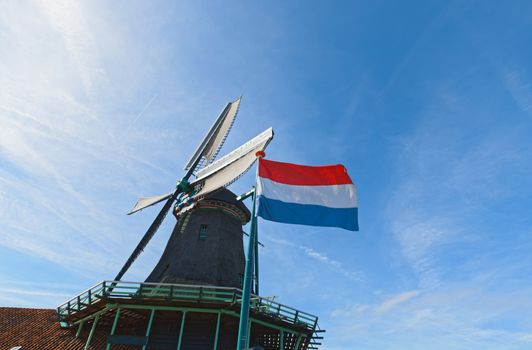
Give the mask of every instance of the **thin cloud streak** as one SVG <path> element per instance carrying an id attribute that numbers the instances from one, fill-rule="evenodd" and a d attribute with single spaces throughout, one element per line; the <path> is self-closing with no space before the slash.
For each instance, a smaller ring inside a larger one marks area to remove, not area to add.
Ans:
<path id="1" fill-rule="evenodd" d="M 6 294 L 23 295 L 51 297 L 62 297 L 66 298 L 71 296 L 70 294 L 51 291 L 39 291 L 23 289 L 9 288 L 0 288 L 0 294 Z"/>
<path id="2" fill-rule="evenodd" d="M 385 300 L 379 305 L 376 307 L 375 311 L 378 315 L 382 315 L 387 312 L 401 304 L 419 295 L 419 291 L 406 291 Z"/>
<path id="3" fill-rule="evenodd" d="M 134 119 L 129 125 L 126 131 L 130 131 L 129 130 L 140 118 L 147 110 L 151 105 L 155 99 L 156 99 L 157 95 L 153 95 L 141 111 Z"/>
<path id="4" fill-rule="evenodd" d="M 273 238 L 268 236 L 264 239 L 267 241 L 278 245 L 285 246 L 298 249 L 310 258 L 322 264 L 328 266 L 332 270 L 336 272 L 341 274 L 347 278 L 353 281 L 359 282 L 363 280 L 363 275 L 360 271 L 355 271 L 345 268 L 341 262 L 330 258 L 326 255 L 311 248 L 303 245 L 298 245 L 294 243 L 290 242 L 286 240 Z"/>
<path id="5" fill-rule="evenodd" d="M 2 216 L 0 245 L 19 252 L 51 261 L 68 270 L 73 270 L 91 279 L 119 263 L 129 249 L 123 242 L 129 242 L 132 229 L 125 216 L 119 217 L 113 214 L 117 209 L 110 204 L 126 202 L 120 198 L 105 198 L 110 187 L 117 193 L 132 193 L 126 204 L 121 204 L 120 214 L 125 213 L 139 191 L 150 186 L 143 179 L 152 169 L 163 175 L 171 173 L 145 156 L 149 153 L 134 152 L 132 145 L 145 143 L 149 138 L 145 134 L 123 135 L 124 118 L 113 119 L 103 116 L 96 104 L 75 93 L 78 83 L 90 98 L 96 98 L 115 88 L 107 81 L 94 42 L 94 36 L 84 17 L 89 14 L 81 6 L 64 3 L 45 4 L 30 10 L 37 16 L 44 13 L 46 21 L 36 21 L 23 29 L 13 12 L 3 13 L 4 24 L 13 32 L 25 36 L 27 32 L 36 32 L 49 39 L 36 42 L 35 47 L 49 48 L 47 43 L 54 43 L 54 32 L 59 33 L 66 44 L 66 51 L 57 50 L 58 66 L 51 61 L 44 71 L 54 71 L 69 82 L 66 87 L 60 79 L 40 80 L 42 70 L 38 55 L 28 52 L 33 46 L 23 47 L 6 53 L 0 60 L 0 67 L 8 67 L 7 74 L 0 78 L 0 83 L 5 87 L 0 94 L 0 160 L 5 167 L 0 168 L 0 185 Z M 70 74 L 68 62 L 72 62 L 81 77 L 80 81 Z M 24 80 L 31 73 L 35 84 L 27 84 Z M 36 61 L 31 64 L 20 64 L 22 58 Z M 154 95 L 143 111 L 153 103 Z M 142 186 L 135 186 L 133 181 L 141 182 Z M 156 134 L 158 140 L 166 139 Z M 21 46 L 17 40 L 15 47 Z"/>

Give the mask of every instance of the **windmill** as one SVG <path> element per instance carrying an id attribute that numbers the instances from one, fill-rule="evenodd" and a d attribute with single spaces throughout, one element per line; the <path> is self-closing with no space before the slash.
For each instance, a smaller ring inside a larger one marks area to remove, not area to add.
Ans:
<path id="1" fill-rule="evenodd" d="M 140 198 L 130 212 L 129 215 L 156 204 L 165 201 L 164 205 L 130 256 L 117 275 L 114 280 L 119 281 L 137 258 L 157 231 L 175 202 L 174 214 L 178 217 L 199 205 L 201 201 L 221 189 L 225 194 L 224 202 L 229 203 L 234 201 L 231 197 L 231 193 L 223 188 L 234 182 L 252 166 L 256 159 L 256 152 L 264 150 L 273 137 L 273 129 L 269 128 L 220 159 L 215 160 L 236 118 L 240 104 L 242 98 L 238 98 L 225 106 L 212 126 L 184 168 L 185 174 L 178 182 L 175 190 L 163 195 Z M 236 203 L 232 203 L 246 216 L 246 209 Z M 147 281 L 157 281 L 153 276 L 157 269 L 156 267 Z M 249 221 L 249 212 L 246 219 L 243 223 Z M 197 178 L 190 180 L 193 174 Z M 171 245 L 170 240 L 167 247 Z M 178 226 L 177 224 L 174 233 Z"/>
<path id="2" fill-rule="evenodd" d="M 245 343 L 245 347 L 260 346 L 266 350 L 305 350 L 316 349 L 321 338 L 317 317 L 259 295 L 257 278 L 254 294 L 250 293 L 250 269 L 245 269 L 256 254 L 250 253 L 250 249 L 258 250 L 256 236 L 256 221 L 241 200 L 251 197 L 256 198 L 254 189 L 239 197 L 224 187 L 234 182 L 248 170 L 273 138 L 273 129 L 269 128 L 220 159 L 216 158 L 235 120 L 241 100 L 240 98 L 226 105 L 186 165 L 184 176 L 179 180 L 175 189 L 167 194 L 139 199 L 129 215 L 164 201 L 162 208 L 114 280 L 101 282 L 62 304 L 56 310 L 63 327 L 70 329 L 71 338 L 84 343 L 84 350 L 94 349 L 111 350 L 117 346 L 135 346 L 144 350 L 198 350 L 209 349 L 220 350 L 237 348 L 237 344 Z M 144 282 L 122 281 L 123 276 L 151 239 L 172 207 L 177 221 L 165 248 L 157 264 Z M 247 259 L 245 263 L 241 226 L 251 220 L 251 228 Z M 245 338 L 239 333 L 245 328 Z"/>

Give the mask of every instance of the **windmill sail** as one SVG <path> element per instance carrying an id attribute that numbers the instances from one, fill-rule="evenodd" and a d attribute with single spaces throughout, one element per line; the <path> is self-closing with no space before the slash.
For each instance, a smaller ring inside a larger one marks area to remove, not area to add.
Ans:
<path id="1" fill-rule="evenodd" d="M 185 167 L 185 168 L 190 174 L 202 166 L 213 162 L 221 148 L 235 120 L 240 104 L 241 98 L 227 104 L 220 114 L 213 125 L 208 132 Z"/>
<path id="2" fill-rule="evenodd" d="M 256 152 L 265 149 L 273 137 L 273 129 L 269 128 L 263 132 L 219 160 L 201 170 L 197 173 L 198 179 L 192 182 L 191 185 L 197 187 L 198 191 L 193 198 L 200 198 L 209 193 L 232 183 L 245 173 L 253 164 L 256 159 Z"/>
<path id="3" fill-rule="evenodd" d="M 140 241 L 126 262 L 117 275 L 114 280 L 119 281 L 127 271 L 136 259 L 145 248 L 148 243 L 156 232 L 162 223 L 167 214 L 170 210 L 175 199 L 175 195 L 172 193 L 167 200 L 165 204 Z"/>
<path id="4" fill-rule="evenodd" d="M 153 205 L 158 203 L 170 197 L 173 193 L 174 192 L 171 192 L 166 194 L 157 196 L 149 197 L 143 197 L 139 198 L 137 202 L 128 214 L 129 215 Z"/>
<path id="5" fill-rule="evenodd" d="M 208 149 L 207 147 L 204 153 L 204 156 L 209 164 L 212 163 L 218 154 L 226 139 L 228 134 L 231 129 L 239 109 L 241 98 L 229 103 L 229 109 L 223 123 L 220 126 L 220 127 L 214 135 L 210 143 Z"/>

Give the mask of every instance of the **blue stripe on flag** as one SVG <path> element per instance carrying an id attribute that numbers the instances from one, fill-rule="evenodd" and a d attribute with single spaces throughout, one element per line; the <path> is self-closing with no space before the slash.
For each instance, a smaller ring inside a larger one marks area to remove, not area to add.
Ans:
<path id="1" fill-rule="evenodd" d="M 267 198 L 263 196 L 259 196 L 258 200 L 259 202 L 258 213 L 257 215 L 267 220 L 284 223 L 297 224 L 315 226 L 338 227 L 354 231 L 358 231 L 358 208 L 333 208 L 315 205 L 288 203 L 281 201 Z"/>

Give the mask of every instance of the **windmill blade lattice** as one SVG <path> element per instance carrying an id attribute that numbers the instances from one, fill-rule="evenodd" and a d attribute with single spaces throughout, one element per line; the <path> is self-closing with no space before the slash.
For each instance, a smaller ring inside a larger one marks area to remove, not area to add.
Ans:
<path id="1" fill-rule="evenodd" d="M 233 125 L 240 106 L 241 98 L 227 104 L 220 114 L 213 125 L 208 132 L 185 167 L 186 172 L 192 174 L 196 169 L 200 169 L 214 161 L 225 141 Z"/>

